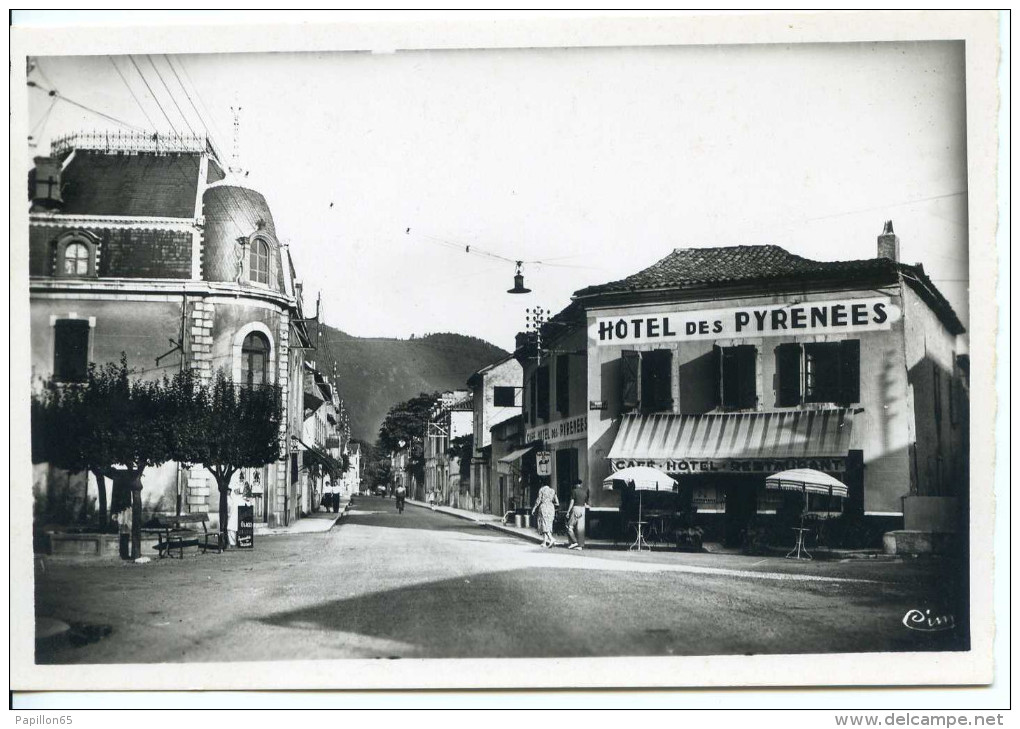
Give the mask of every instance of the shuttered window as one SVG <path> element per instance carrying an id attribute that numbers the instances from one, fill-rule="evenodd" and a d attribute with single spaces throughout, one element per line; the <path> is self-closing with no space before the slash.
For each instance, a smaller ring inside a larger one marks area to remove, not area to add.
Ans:
<path id="1" fill-rule="evenodd" d="M 556 382 L 555 391 L 556 409 L 560 415 L 567 415 L 569 411 L 569 357 L 566 355 L 558 355 L 556 359 Z"/>
<path id="2" fill-rule="evenodd" d="M 88 362 L 89 324 L 88 320 L 67 319 L 56 321 L 54 325 L 54 376 L 57 381 L 68 382 L 81 382 L 86 379 Z"/>
<path id="3" fill-rule="evenodd" d="M 550 420 L 550 375 L 548 366 L 542 366 L 536 371 L 537 383 L 537 412 L 538 416 L 546 420 Z"/>
<path id="4" fill-rule="evenodd" d="M 860 340 L 846 340 L 841 342 L 831 343 L 807 343 L 803 345 L 803 401 L 811 403 L 834 403 L 846 406 L 860 402 Z M 780 398 L 783 397 L 783 374 L 780 370 Z M 779 405 L 786 404 L 781 398 Z"/>
<path id="5" fill-rule="evenodd" d="M 673 411 L 672 369 L 673 365 L 672 350 L 665 349 L 645 352 L 625 350 L 621 353 L 621 411 L 626 412 L 634 411 L 649 412 Z"/>
<path id="6" fill-rule="evenodd" d="M 654 412 L 671 411 L 673 405 L 671 372 L 672 368 L 672 350 L 656 350 L 643 353 L 641 363 L 641 412 Z"/>
<path id="7" fill-rule="evenodd" d="M 802 349 L 800 344 L 782 344 L 775 348 L 777 373 L 777 406 L 784 407 L 800 405 L 802 401 L 801 384 L 801 371 Z"/>
<path id="8" fill-rule="evenodd" d="M 755 345 L 741 345 L 720 348 L 721 372 L 721 389 L 720 398 L 722 407 L 730 409 L 745 409 L 757 407 L 757 385 L 756 381 L 757 351 Z"/>

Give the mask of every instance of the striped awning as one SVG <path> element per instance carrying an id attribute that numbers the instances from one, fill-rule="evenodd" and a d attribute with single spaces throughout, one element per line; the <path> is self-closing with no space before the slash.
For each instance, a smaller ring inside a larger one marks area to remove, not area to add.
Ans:
<path id="1" fill-rule="evenodd" d="M 748 470 L 774 472 L 785 467 L 819 467 L 812 463 L 798 464 L 796 460 L 843 459 L 848 454 L 853 412 L 848 409 L 826 409 L 821 410 L 707 414 L 691 415 L 667 413 L 625 415 L 608 456 L 615 469 L 635 465 L 650 465 L 672 473 L 707 469 L 690 469 L 690 462 L 717 463 L 755 461 L 761 468 L 712 467 L 706 470 Z M 780 462 L 792 462 L 790 466 L 776 467 Z M 832 470 L 828 465 L 818 470 Z"/>

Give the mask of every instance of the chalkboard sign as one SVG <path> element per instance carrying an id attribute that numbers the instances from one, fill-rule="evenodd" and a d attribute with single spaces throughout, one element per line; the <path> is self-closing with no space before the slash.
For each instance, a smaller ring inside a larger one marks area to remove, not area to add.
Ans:
<path id="1" fill-rule="evenodd" d="M 237 549 L 253 549 L 254 543 L 254 507 L 250 505 L 238 505 L 238 512 Z"/>

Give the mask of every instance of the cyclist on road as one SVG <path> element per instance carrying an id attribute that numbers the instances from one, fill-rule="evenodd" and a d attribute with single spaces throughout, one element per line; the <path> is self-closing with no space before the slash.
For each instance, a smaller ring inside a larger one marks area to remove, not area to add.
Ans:
<path id="1" fill-rule="evenodd" d="M 396 502 L 396 506 L 398 513 L 402 513 L 404 509 L 404 505 L 406 492 L 403 485 L 398 485 L 395 492 Z"/>

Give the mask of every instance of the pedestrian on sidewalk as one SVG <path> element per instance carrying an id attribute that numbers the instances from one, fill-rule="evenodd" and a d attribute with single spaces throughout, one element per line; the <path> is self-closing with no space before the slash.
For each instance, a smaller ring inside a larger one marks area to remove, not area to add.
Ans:
<path id="1" fill-rule="evenodd" d="M 227 536 L 228 546 L 233 547 L 237 547 L 237 537 L 239 517 L 238 510 L 241 492 L 241 488 L 233 489 L 229 490 L 227 498 Z"/>
<path id="2" fill-rule="evenodd" d="M 542 547 L 551 548 L 556 544 L 552 534 L 556 508 L 559 504 L 556 492 L 548 485 L 544 485 L 539 490 L 531 513 L 536 517 L 536 528 L 543 536 Z"/>
<path id="3" fill-rule="evenodd" d="M 433 490 L 428 492 L 427 498 L 427 502 L 431 510 L 434 511 L 436 510 L 436 498 L 435 491 Z"/>
<path id="4" fill-rule="evenodd" d="M 579 478 L 575 483 L 571 493 L 571 499 L 567 511 L 567 533 L 569 541 L 568 549 L 583 550 L 585 537 L 585 519 L 586 509 L 589 497 L 589 490 Z"/>

